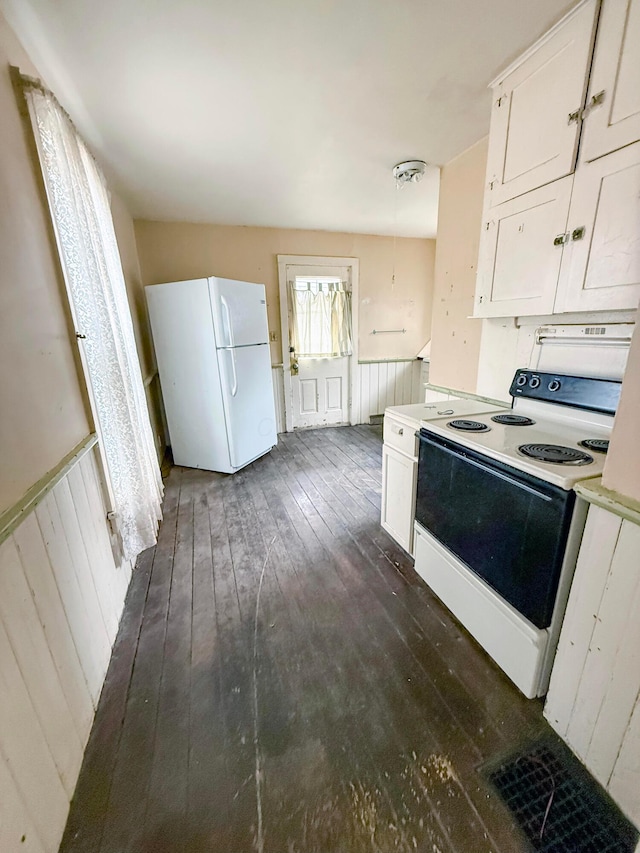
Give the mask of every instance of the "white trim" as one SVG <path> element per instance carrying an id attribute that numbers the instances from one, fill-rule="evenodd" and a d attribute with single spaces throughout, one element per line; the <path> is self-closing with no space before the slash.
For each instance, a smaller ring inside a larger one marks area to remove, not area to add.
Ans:
<path id="1" fill-rule="evenodd" d="M 492 81 L 488 84 L 488 88 L 494 88 L 502 83 L 505 77 L 513 72 L 534 54 L 546 43 L 555 36 L 560 29 L 586 5 L 593 2 L 594 0 L 582 0 L 566 14 L 542 36 L 516 59 L 509 65 L 497 74 Z M 601 0 L 595 0 L 599 7 Z"/>
<path id="2" fill-rule="evenodd" d="M 26 492 L 20 500 L 0 515 L 0 544 L 11 535 L 20 524 L 44 499 L 47 495 L 69 472 L 98 442 L 97 433 L 91 433 L 85 438 L 50 471 L 46 474 Z"/>
<path id="3" fill-rule="evenodd" d="M 352 331 L 353 351 L 350 357 L 350 381 L 348 414 L 350 424 L 358 423 L 357 414 L 360 408 L 360 395 L 358 363 L 359 268 L 359 259 L 354 257 L 277 255 L 280 304 L 281 331 L 284 389 L 285 426 L 287 433 L 293 430 L 291 406 L 292 395 L 289 344 L 289 325 L 286 284 L 287 280 L 287 266 L 307 266 L 346 267 L 350 269 L 352 300 Z"/>

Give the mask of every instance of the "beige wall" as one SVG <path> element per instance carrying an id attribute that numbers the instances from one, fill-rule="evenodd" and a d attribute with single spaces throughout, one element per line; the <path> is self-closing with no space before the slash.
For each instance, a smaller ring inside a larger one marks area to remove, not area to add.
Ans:
<path id="1" fill-rule="evenodd" d="M 162 222 L 136 221 L 135 230 L 144 284 L 199 277 L 213 274 L 228 278 L 261 282 L 266 285 L 270 330 L 278 332 L 278 344 L 272 344 L 272 362 L 278 363 L 282 361 L 277 263 L 277 254 L 356 257 L 360 259 L 359 321 L 360 325 L 359 360 L 414 357 L 430 336 L 435 240 L 398 238 L 396 242 L 395 287 L 391 286 L 394 251 L 392 237 L 295 230 Z M 408 329 L 406 334 L 373 336 L 370 332 L 374 329 Z"/>
<path id="2" fill-rule="evenodd" d="M 446 165 L 441 171 L 437 243 L 436 247 L 430 378 L 431 383 L 474 393 L 476 388 L 482 321 L 468 319 L 473 310 L 473 306 L 486 166 L 488 138 L 484 138 Z"/>
<path id="3" fill-rule="evenodd" d="M 620 404 L 615 418 L 609 451 L 606 458 L 603 476 L 603 485 L 640 502 L 640 333 L 638 325 L 636 325 L 624 376 Z"/>
<path id="4" fill-rule="evenodd" d="M 145 389 L 151 424 L 159 459 L 162 460 L 167 442 L 164 414 L 159 381 L 155 373 L 155 363 L 151 343 L 146 302 L 139 264 L 133 221 L 122 199 L 116 193 L 111 194 L 111 208 L 127 291 L 133 326 Z"/>
<path id="5" fill-rule="evenodd" d="M 0 512 L 12 505 L 37 481 L 60 461 L 91 429 L 78 375 L 59 265 L 41 192 L 41 186 L 9 76 L 9 62 L 29 73 L 36 73 L 11 30 L 0 15 L 0 315 L 2 332 L 0 336 Z"/>

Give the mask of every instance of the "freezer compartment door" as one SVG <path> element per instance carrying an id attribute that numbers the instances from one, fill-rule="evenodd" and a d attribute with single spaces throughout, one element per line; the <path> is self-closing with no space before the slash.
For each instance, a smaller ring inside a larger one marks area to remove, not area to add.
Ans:
<path id="1" fill-rule="evenodd" d="M 274 399 L 269 348 L 266 344 L 218 350 L 222 379 L 223 395 L 226 417 L 231 464 L 235 468 L 239 468 L 266 452 L 277 443 Z"/>
<path id="2" fill-rule="evenodd" d="M 266 303 L 265 285 L 212 277 L 209 280 L 210 295 L 216 336 L 217 347 L 240 347 L 269 342 Z"/>

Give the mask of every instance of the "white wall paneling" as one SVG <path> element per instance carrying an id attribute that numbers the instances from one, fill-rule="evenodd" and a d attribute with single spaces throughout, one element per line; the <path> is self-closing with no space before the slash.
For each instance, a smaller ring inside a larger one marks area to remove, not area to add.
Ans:
<path id="1" fill-rule="evenodd" d="M 87 442 L 78 454 L 18 517 L 5 531 L 0 549 L 0 790 L 0 849 L 5 853 L 17 851 L 57 851 L 109 660 L 131 574 L 130 564 L 116 565 L 112 553 L 95 444 Z"/>
<path id="2" fill-rule="evenodd" d="M 640 826 L 640 562 L 640 526 L 596 506 L 591 505 L 553 670 L 545 712 L 546 717 L 600 783 L 607 789 L 630 819 Z"/>
<path id="3" fill-rule="evenodd" d="M 363 361 L 358 363 L 358 378 L 360 389 L 360 402 L 358 423 L 368 423 L 371 415 L 382 415 L 387 406 L 424 402 L 424 389 L 421 377 L 422 360 L 416 359 L 399 361 Z"/>

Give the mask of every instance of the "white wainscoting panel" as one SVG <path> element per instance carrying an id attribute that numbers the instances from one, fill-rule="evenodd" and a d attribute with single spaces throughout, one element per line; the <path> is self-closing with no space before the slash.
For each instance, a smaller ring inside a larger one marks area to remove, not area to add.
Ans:
<path id="1" fill-rule="evenodd" d="M 424 389 L 421 377 L 422 359 L 402 361 L 360 362 L 358 368 L 360 387 L 360 410 L 356 423 L 368 423 L 371 415 L 382 415 L 387 406 L 424 402 Z"/>
<path id="2" fill-rule="evenodd" d="M 640 828 L 640 558 L 640 526 L 591 504 L 554 666 L 544 714 L 552 726 L 569 745 L 593 775 L 608 791 L 628 817 Z"/>
<path id="3" fill-rule="evenodd" d="M 118 626 L 131 573 L 129 563 L 116 567 L 106 524 L 106 513 L 95 447 L 82 456 L 0 546 L 0 849 L 5 853 L 24 851 L 56 853 L 60 842 Z"/>

